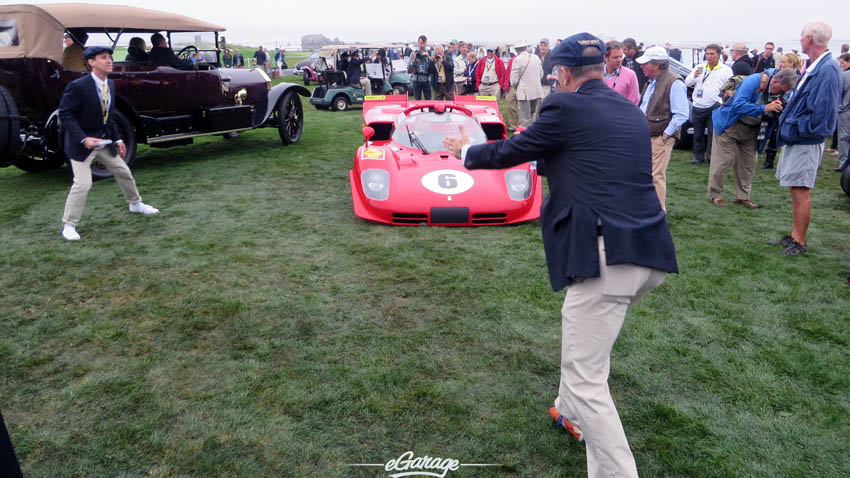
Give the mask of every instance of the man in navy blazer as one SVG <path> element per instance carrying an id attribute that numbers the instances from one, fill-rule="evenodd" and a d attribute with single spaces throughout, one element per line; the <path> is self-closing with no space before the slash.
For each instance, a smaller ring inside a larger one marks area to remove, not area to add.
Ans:
<path id="1" fill-rule="evenodd" d="M 466 137 L 445 139 L 444 146 L 470 169 L 503 169 L 534 159 L 547 177 L 550 194 L 542 206 L 541 225 L 551 285 L 555 291 L 569 285 L 562 310 L 562 355 L 559 394 L 548 414 L 575 437 L 586 442 L 588 473 L 590 477 L 637 477 L 636 466 L 607 384 L 611 351 L 630 305 L 664 281 L 667 272 L 678 272 L 673 241 L 652 180 L 650 132 L 641 110 L 603 83 L 604 42 L 587 32 L 570 36 L 552 51 L 552 64 L 557 66 L 559 92 L 544 99 L 537 121 L 520 134 L 499 142 L 470 146 Z"/>
<path id="2" fill-rule="evenodd" d="M 112 69 L 112 49 L 105 47 L 96 46 L 86 49 L 84 56 L 92 72 L 68 84 L 60 101 L 59 116 L 64 136 L 64 148 L 75 177 L 64 208 L 62 236 L 67 240 L 80 240 L 76 227 L 82 216 L 88 192 L 92 186 L 91 163 L 95 159 L 105 166 L 115 177 L 129 205 L 130 212 L 148 215 L 159 213 L 157 209 L 142 203 L 132 175 L 123 158 L 126 153 L 126 147 L 121 138 L 114 120 L 115 108 L 114 83 L 107 78 Z"/>

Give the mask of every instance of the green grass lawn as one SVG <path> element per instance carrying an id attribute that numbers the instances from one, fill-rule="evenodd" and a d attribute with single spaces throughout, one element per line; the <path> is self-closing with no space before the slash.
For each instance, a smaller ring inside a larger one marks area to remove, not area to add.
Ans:
<path id="1" fill-rule="evenodd" d="M 66 169 L 31 175 L 12 168 L 0 170 L 0 312 L 0 404 L 26 477 L 387 477 L 383 469 L 346 467 L 351 463 L 384 463 L 404 452 L 505 465 L 497 468 L 463 468 L 448 477 L 584 477 L 584 447 L 551 426 L 547 416 L 558 385 L 561 293 L 553 293 L 548 284 L 538 222 L 512 227 L 458 228 L 390 227 L 365 223 L 353 215 L 348 178 L 354 151 L 360 142 L 361 111 L 315 111 L 304 98 L 306 119 L 302 141 L 283 148 L 274 129 L 251 131 L 230 142 L 215 136 L 171 150 L 141 148 L 133 171 L 144 200 L 163 211 L 156 217 L 131 216 L 113 179 L 95 183 L 79 230 L 83 241 L 68 244 L 60 237 L 60 219 L 70 180 Z M 807 255 L 789 259 L 763 243 L 788 233 L 791 222 L 790 198 L 768 171 L 757 169 L 753 198 L 763 209 L 714 208 L 706 197 L 707 166 L 691 166 L 689 154 L 676 151 L 669 169 L 668 210 L 681 271 L 631 310 L 614 351 L 610 385 L 643 477 L 841 477 L 850 469 L 850 335 L 848 300 L 850 201 L 839 188 L 832 157 L 825 159 L 813 197 L 814 213 Z"/>

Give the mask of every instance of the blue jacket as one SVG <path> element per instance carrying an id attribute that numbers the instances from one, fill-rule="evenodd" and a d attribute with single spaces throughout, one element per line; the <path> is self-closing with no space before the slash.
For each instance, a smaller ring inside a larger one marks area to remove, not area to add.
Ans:
<path id="1" fill-rule="evenodd" d="M 714 110 L 712 114 L 712 121 L 715 134 L 719 135 L 734 124 L 743 116 L 763 116 L 765 107 L 756 103 L 763 92 L 758 91 L 761 81 L 762 73 L 757 73 L 748 76 L 737 86 L 734 96 L 726 101 L 721 107 Z M 772 77 L 774 70 L 771 70 L 763 72 Z"/>
<path id="2" fill-rule="evenodd" d="M 825 57 L 819 63 L 809 74 L 801 89 L 796 90 L 790 101 L 780 116 L 779 125 L 778 145 L 809 144 L 820 144 L 836 130 L 840 90 L 839 64 L 832 58 L 831 53 L 827 52 Z"/>
<path id="3" fill-rule="evenodd" d="M 600 277 L 597 237 L 598 225 L 604 238 L 608 266 L 628 263 L 669 272 L 678 272 L 673 241 L 652 181 L 650 132 L 647 121 L 639 108 L 606 85 L 601 79 L 585 82 L 575 93 L 558 93 L 547 96 L 542 103 L 538 120 L 522 133 L 505 140 L 468 147 L 464 165 L 470 169 L 502 169 L 536 159 L 546 174 L 550 192 L 541 209 L 541 229 L 552 288 L 557 291 L 568 285 L 576 278 Z"/>
<path id="4" fill-rule="evenodd" d="M 73 81 L 67 85 L 61 98 L 58 113 L 64 135 L 64 146 L 67 157 L 76 161 L 84 161 L 92 151 L 83 146 L 85 137 L 92 137 L 117 141 L 121 139 L 120 135 L 114 120 L 115 108 L 115 88 L 114 83 L 111 79 L 107 79 L 109 89 L 110 103 L 107 122 L 104 124 L 101 102 L 95 82 L 90 73 Z"/>

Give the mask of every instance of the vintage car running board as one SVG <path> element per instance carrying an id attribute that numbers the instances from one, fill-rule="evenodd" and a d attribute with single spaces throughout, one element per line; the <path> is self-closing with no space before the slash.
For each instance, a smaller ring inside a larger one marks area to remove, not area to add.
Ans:
<path id="1" fill-rule="evenodd" d="M 148 140 L 148 144 L 152 144 L 175 141 L 183 139 L 214 135 L 220 135 L 233 132 L 244 132 L 252 129 L 251 127 L 245 128 L 235 129 L 224 131 L 207 132 L 190 134 L 175 134 L 153 138 Z"/>

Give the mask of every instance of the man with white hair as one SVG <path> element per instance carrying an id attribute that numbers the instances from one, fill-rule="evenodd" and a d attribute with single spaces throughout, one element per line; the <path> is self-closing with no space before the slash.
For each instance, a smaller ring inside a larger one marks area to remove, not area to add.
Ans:
<path id="1" fill-rule="evenodd" d="M 789 187 L 792 200 L 793 216 L 792 232 L 781 239 L 767 244 L 784 246 L 782 254 L 794 256 L 807 252 L 806 236 L 811 217 L 810 189 L 814 187 L 816 176 L 823 156 L 825 139 L 831 136 L 836 127 L 838 114 L 840 83 L 839 66 L 827 48 L 832 35 L 831 27 L 824 22 L 817 21 L 806 24 L 801 33 L 801 49 L 812 61 L 798 83 L 791 99 L 779 119 L 778 145 L 784 146 L 775 175 L 780 181 L 780 186 Z"/>

